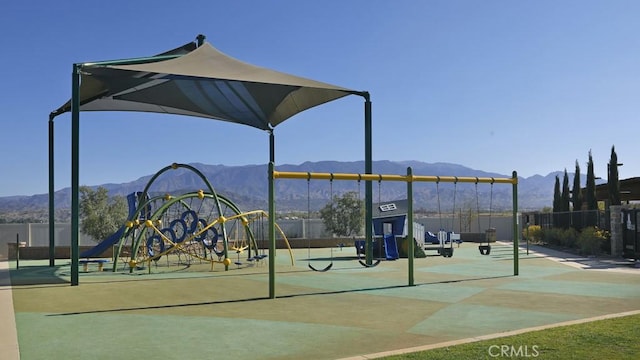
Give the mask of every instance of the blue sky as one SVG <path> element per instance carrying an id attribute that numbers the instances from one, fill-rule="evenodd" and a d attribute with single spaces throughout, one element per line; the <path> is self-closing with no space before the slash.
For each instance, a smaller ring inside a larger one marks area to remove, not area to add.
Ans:
<path id="1" fill-rule="evenodd" d="M 621 178 L 640 176 L 640 163 L 635 160 L 640 129 L 640 36 L 640 1 L 598 1 L 353 0 L 302 1 L 296 0 L 184 1 L 7 1 L 0 6 L 0 45 L 2 126 L 0 196 L 41 194 L 48 192 L 48 114 L 70 98 L 72 63 L 148 56 L 177 47 L 204 33 L 211 44 L 226 54 L 248 63 L 357 90 L 370 91 L 373 104 L 373 160 L 412 160 L 457 163 L 471 168 L 510 175 L 513 170 L 526 177 L 566 169 L 572 173 L 577 160 L 584 175 L 590 149 L 598 176 L 605 178 L 612 145 L 619 157 Z M 268 160 L 268 134 L 250 127 L 197 118 L 152 114 L 102 112 L 80 114 L 80 184 L 87 185 L 128 182 L 153 173 L 172 162 L 235 165 L 265 164 Z M 276 128 L 276 164 L 298 164 L 308 161 L 355 161 L 364 159 L 363 98 L 352 96 L 300 113 Z M 70 115 L 56 117 L 56 190 L 70 186 Z"/>

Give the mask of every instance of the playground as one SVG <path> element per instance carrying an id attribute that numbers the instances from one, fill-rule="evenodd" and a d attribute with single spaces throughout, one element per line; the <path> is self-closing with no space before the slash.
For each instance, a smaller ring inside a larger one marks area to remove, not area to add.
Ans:
<path id="1" fill-rule="evenodd" d="M 616 314 L 640 311 L 640 269 L 622 261 L 570 257 L 541 248 L 523 249 L 513 242 L 497 241 L 479 243 L 455 241 L 454 234 L 441 234 L 440 250 L 411 258 L 415 246 L 427 248 L 423 226 L 413 226 L 411 204 L 411 182 L 435 180 L 430 177 L 412 176 L 408 183 L 407 202 L 378 203 L 370 228 L 374 236 L 371 252 L 365 239 L 344 245 L 338 237 L 330 247 L 292 248 L 275 221 L 263 210 L 242 211 L 232 200 L 216 192 L 211 183 L 193 167 L 174 163 L 157 172 L 142 191 L 128 195 L 129 216 L 117 232 L 81 253 L 77 264 L 71 259 L 57 259 L 54 267 L 45 260 L 19 260 L 2 263 L 0 282 L 6 316 L 15 320 L 2 336 L 2 347 L 19 353 L 20 359 L 147 357 L 150 353 L 161 354 L 163 359 L 339 359 L 346 358 L 361 359 L 504 336 L 513 332 Z M 153 195 L 153 182 L 166 172 L 179 169 L 199 174 L 204 190 Z M 335 180 L 359 180 L 370 176 L 389 181 L 406 181 L 404 176 L 390 175 L 300 173 L 275 172 L 274 178 L 301 177 Z M 511 179 L 454 178 L 436 177 L 436 181 L 484 182 L 510 184 Z M 82 285 L 73 286 L 74 272 Z"/>
<path id="2" fill-rule="evenodd" d="M 580 260 L 519 247 L 517 219 L 517 172 L 509 178 L 491 178 L 413 175 L 410 166 L 405 174 L 372 174 L 371 105 L 370 94 L 244 64 L 216 50 L 199 35 L 194 42 L 152 57 L 74 64 L 71 100 L 50 114 L 50 142 L 55 116 L 71 112 L 72 152 L 70 259 L 54 259 L 55 242 L 54 191 L 50 191 L 50 259 L 0 263 L 0 280 L 3 318 L 16 320 L 3 328 L 2 347 L 8 355 L 25 359 L 145 358 L 180 359 L 362 359 L 429 346 L 444 346 L 536 327 L 640 310 L 640 277 L 637 269 L 625 263 Z M 217 191 L 197 169 L 176 162 L 160 170 L 142 191 L 129 195 L 129 216 L 119 230 L 93 248 L 79 253 L 79 112 L 112 110 L 166 113 L 207 118 L 251 126 L 269 133 L 268 209 L 243 210 Z M 512 242 L 461 243 L 451 234 L 442 233 L 439 244 L 449 243 L 449 250 L 419 258 L 395 254 L 405 245 L 405 254 L 415 254 L 416 238 L 413 214 L 413 184 L 419 182 L 443 183 L 504 184 L 512 186 Z M 364 98 L 365 166 L 362 174 L 284 172 L 276 169 L 274 128 L 299 112 L 352 94 Z M 364 182 L 364 241 L 355 246 L 310 247 L 293 250 L 277 223 L 275 189 L 280 179 L 338 181 Z M 373 219 L 373 182 L 395 181 L 407 184 L 405 215 L 393 213 L 397 208 L 378 203 L 378 224 Z M 177 194 L 155 193 L 152 185 L 158 176 L 175 169 L 190 170 L 200 177 L 202 188 Z M 385 247 L 374 258 L 373 241 L 376 236 Z M 50 146 L 50 189 L 53 189 L 53 150 Z M 158 102 L 140 100 L 160 95 Z M 233 90 L 220 92 L 221 84 Z"/>
<path id="3" fill-rule="evenodd" d="M 542 249 L 520 250 L 520 276 L 512 276 L 512 244 L 497 242 L 488 256 L 479 255 L 476 244 L 462 243 L 453 258 L 432 255 L 415 261 L 415 286 L 406 285 L 407 259 L 383 261 L 376 267 L 366 268 L 359 264 L 353 248 L 333 248 L 333 268 L 326 272 L 311 271 L 302 260 L 292 266 L 286 249 L 279 249 L 275 261 L 278 297 L 269 300 L 268 265 L 217 271 L 196 272 L 177 267 L 171 272 L 133 273 L 89 270 L 81 273 L 82 286 L 70 287 L 70 261 L 60 261 L 56 267 L 47 267 L 45 261 L 21 261 L 17 271 L 14 262 L 4 262 L 9 268 L 0 271 L 9 276 L 21 359 L 65 358 L 69 359 L 145 357 L 155 354 L 165 359 L 252 359 L 315 359 L 364 358 L 368 355 L 460 341 L 464 342 L 495 334 L 618 313 L 640 310 L 640 270 L 620 262 L 568 257 Z M 311 251 L 314 261 L 331 261 L 320 258 L 331 249 L 319 248 Z M 293 249 L 296 259 L 305 259 L 308 249 Z"/>
<path id="4" fill-rule="evenodd" d="M 127 269 L 131 273 L 145 268 L 150 274 L 153 268 L 169 268 L 172 263 L 188 268 L 195 268 L 199 265 L 206 264 L 205 269 L 213 271 L 216 265 L 227 270 L 232 264 L 236 267 L 257 265 L 266 258 L 266 221 L 268 214 L 262 210 L 253 210 L 244 212 L 230 199 L 217 193 L 207 178 L 197 169 L 189 165 L 174 163 L 160 170 L 151 178 L 142 191 L 129 194 L 127 198 L 129 209 L 127 219 L 118 230 L 95 246 L 80 253 L 80 263 L 86 273 L 90 264 L 96 264 L 100 272 L 109 260 L 104 258 L 105 252 L 110 251 L 111 262 L 110 267 L 113 273 L 119 269 Z M 191 172 L 199 177 L 202 185 L 206 190 L 189 191 L 176 194 L 162 193 L 152 196 L 150 190 L 157 178 L 169 171 L 180 170 Z M 293 266 L 294 259 L 288 240 L 278 226 L 274 224 L 279 240 L 285 243 Z M 157 266 L 161 262 L 165 266 Z"/>

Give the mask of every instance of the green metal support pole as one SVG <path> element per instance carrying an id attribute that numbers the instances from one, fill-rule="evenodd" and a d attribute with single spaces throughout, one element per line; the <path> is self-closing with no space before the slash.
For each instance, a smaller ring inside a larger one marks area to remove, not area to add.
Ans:
<path id="1" fill-rule="evenodd" d="M 406 241 L 408 241 L 407 247 L 408 269 L 408 286 L 415 286 L 414 279 L 414 244 L 415 246 L 414 237 L 414 231 L 413 227 L 414 223 L 413 204 L 413 193 L 412 168 L 408 166 L 407 171 L 407 191 L 408 205 L 407 209 L 408 223 L 408 233 Z"/>
<path id="2" fill-rule="evenodd" d="M 514 276 L 519 276 L 519 248 L 518 231 L 517 214 L 518 210 L 517 177 L 517 172 L 513 170 L 512 177 L 514 181 L 512 186 L 513 188 L 513 222 L 513 240 L 514 272 Z"/>
<path id="3" fill-rule="evenodd" d="M 269 210 L 269 291 L 269 298 L 273 299 L 276 297 L 275 290 L 275 255 L 276 249 L 275 242 L 276 244 L 275 235 L 275 183 L 274 175 L 275 165 L 275 137 L 272 128 L 269 132 L 269 177 L 268 184 Z"/>
<path id="4" fill-rule="evenodd" d="M 372 217 L 373 211 L 372 200 L 373 196 L 372 185 L 372 180 L 366 180 L 365 185 L 365 263 L 370 266 L 373 262 L 373 250 Z M 365 97 L 365 174 L 372 174 L 372 107 L 368 91 L 362 95 Z"/>
<path id="5" fill-rule="evenodd" d="M 79 116 L 80 100 L 79 96 L 80 88 L 80 71 L 81 64 L 73 64 L 72 80 L 71 123 L 72 128 L 71 171 L 71 266 L 71 286 L 78 285 L 79 269 L 78 270 L 79 260 L 79 146 Z M 50 205 L 49 209 L 50 259 L 50 266 L 54 266 L 55 248 L 55 241 L 54 237 L 55 231 L 54 217 L 55 213 L 54 201 L 53 162 L 53 117 L 56 115 L 50 115 L 49 132 L 49 198 Z M 163 55 L 159 56 L 129 59 L 114 60 L 90 63 L 90 65 L 113 65 L 138 64 L 178 58 L 183 55 Z M 204 42 L 204 36 L 199 35 L 197 39 L 199 46 Z"/>
<path id="6" fill-rule="evenodd" d="M 275 138 L 274 136 L 273 129 L 269 131 L 269 162 L 275 164 Z"/>
<path id="7" fill-rule="evenodd" d="M 72 78 L 71 125 L 71 219 L 71 285 L 76 287 L 79 283 L 79 134 L 80 90 L 80 65 L 74 63 L 73 67 Z"/>
<path id="8" fill-rule="evenodd" d="M 50 113 L 48 126 L 49 154 L 49 266 L 51 267 L 55 266 L 55 198 L 54 175 L 54 115 Z"/>
<path id="9" fill-rule="evenodd" d="M 527 228 L 527 232 L 526 245 L 526 255 L 529 255 L 529 222 L 526 223 Z"/>
<path id="10" fill-rule="evenodd" d="M 275 255 L 276 251 L 275 228 L 275 208 L 274 163 L 270 161 L 268 172 L 269 172 L 268 191 L 269 203 L 268 207 L 269 217 L 269 285 L 269 298 L 274 300 L 276 296 L 275 289 Z"/>

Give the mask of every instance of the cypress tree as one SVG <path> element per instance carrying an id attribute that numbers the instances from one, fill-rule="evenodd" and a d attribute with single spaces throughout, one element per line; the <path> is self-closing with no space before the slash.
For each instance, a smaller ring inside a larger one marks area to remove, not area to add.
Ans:
<path id="1" fill-rule="evenodd" d="M 573 180 L 572 199 L 573 207 L 573 211 L 582 211 L 583 199 L 582 189 L 580 183 L 581 177 L 579 164 L 576 159 L 575 166 L 575 172 Z"/>
<path id="2" fill-rule="evenodd" d="M 615 146 L 612 146 L 610 160 L 608 166 L 608 179 L 609 201 L 609 205 L 621 205 L 621 200 L 619 180 L 618 167 L 618 162 L 617 155 L 615 151 Z"/>
<path id="3" fill-rule="evenodd" d="M 570 200 L 571 198 L 569 184 L 569 180 L 567 171 L 565 168 L 564 173 L 562 190 L 561 199 L 561 211 L 566 212 L 570 211 Z"/>
<path id="4" fill-rule="evenodd" d="M 555 180 L 554 191 L 553 208 L 553 212 L 558 212 L 562 211 L 561 208 L 561 199 L 560 182 L 559 178 L 556 174 Z"/>
<path id="5" fill-rule="evenodd" d="M 585 202 L 586 202 L 587 210 L 598 210 L 598 206 L 596 197 L 595 186 L 595 177 L 593 161 L 592 157 L 591 150 L 589 152 L 589 156 L 587 172 Z"/>
<path id="6" fill-rule="evenodd" d="M 568 228 L 571 224 L 570 201 L 571 198 L 569 186 L 569 180 L 567 171 L 565 168 L 564 173 L 560 207 L 562 212 L 559 216 L 558 221 L 558 225 L 563 228 Z"/>

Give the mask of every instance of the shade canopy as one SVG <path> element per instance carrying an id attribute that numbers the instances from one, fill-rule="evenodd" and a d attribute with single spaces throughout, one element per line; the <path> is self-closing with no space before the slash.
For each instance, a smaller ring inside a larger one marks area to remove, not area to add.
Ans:
<path id="1" fill-rule="evenodd" d="M 71 285 L 79 285 L 79 241 L 79 128 L 81 111 L 128 111 L 162 113 L 207 118 L 242 124 L 268 131 L 270 135 L 269 218 L 269 258 L 275 258 L 275 202 L 273 189 L 274 141 L 273 128 L 298 113 L 313 107 L 353 94 L 365 97 L 365 173 L 370 174 L 372 169 L 371 132 L 371 103 L 368 92 L 362 92 L 283 73 L 252 65 L 227 56 L 204 41 L 204 36 L 199 35 L 196 41 L 152 57 L 73 64 L 72 78 L 72 99 L 49 114 L 49 206 L 50 266 L 54 266 L 55 233 L 54 228 L 55 221 L 53 133 L 54 117 L 71 111 Z M 365 181 L 366 217 L 370 223 L 372 190 L 371 181 Z M 271 298 L 275 298 L 275 271 L 274 262 L 270 262 L 269 293 Z M 367 247 L 371 248 L 371 229 L 366 227 Z M 367 254 L 367 264 L 371 263 L 371 250 Z"/>
<path id="2" fill-rule="evenodd" d="M 201 117 L 242 124 L 268 131 L 298 113 L 321 104 L 352 94 L 361 95 L 365 93 L 256 66 L 235 59 L 221 52 L 206 42 L 199 45 L 194 42 L 152 57 L 80 64 L 81 83 L 80 88 L 80 111 L 131 111 L 161 113 Z M 52 113 L 52 117 L 71 110 L 71 100 Z"/>

